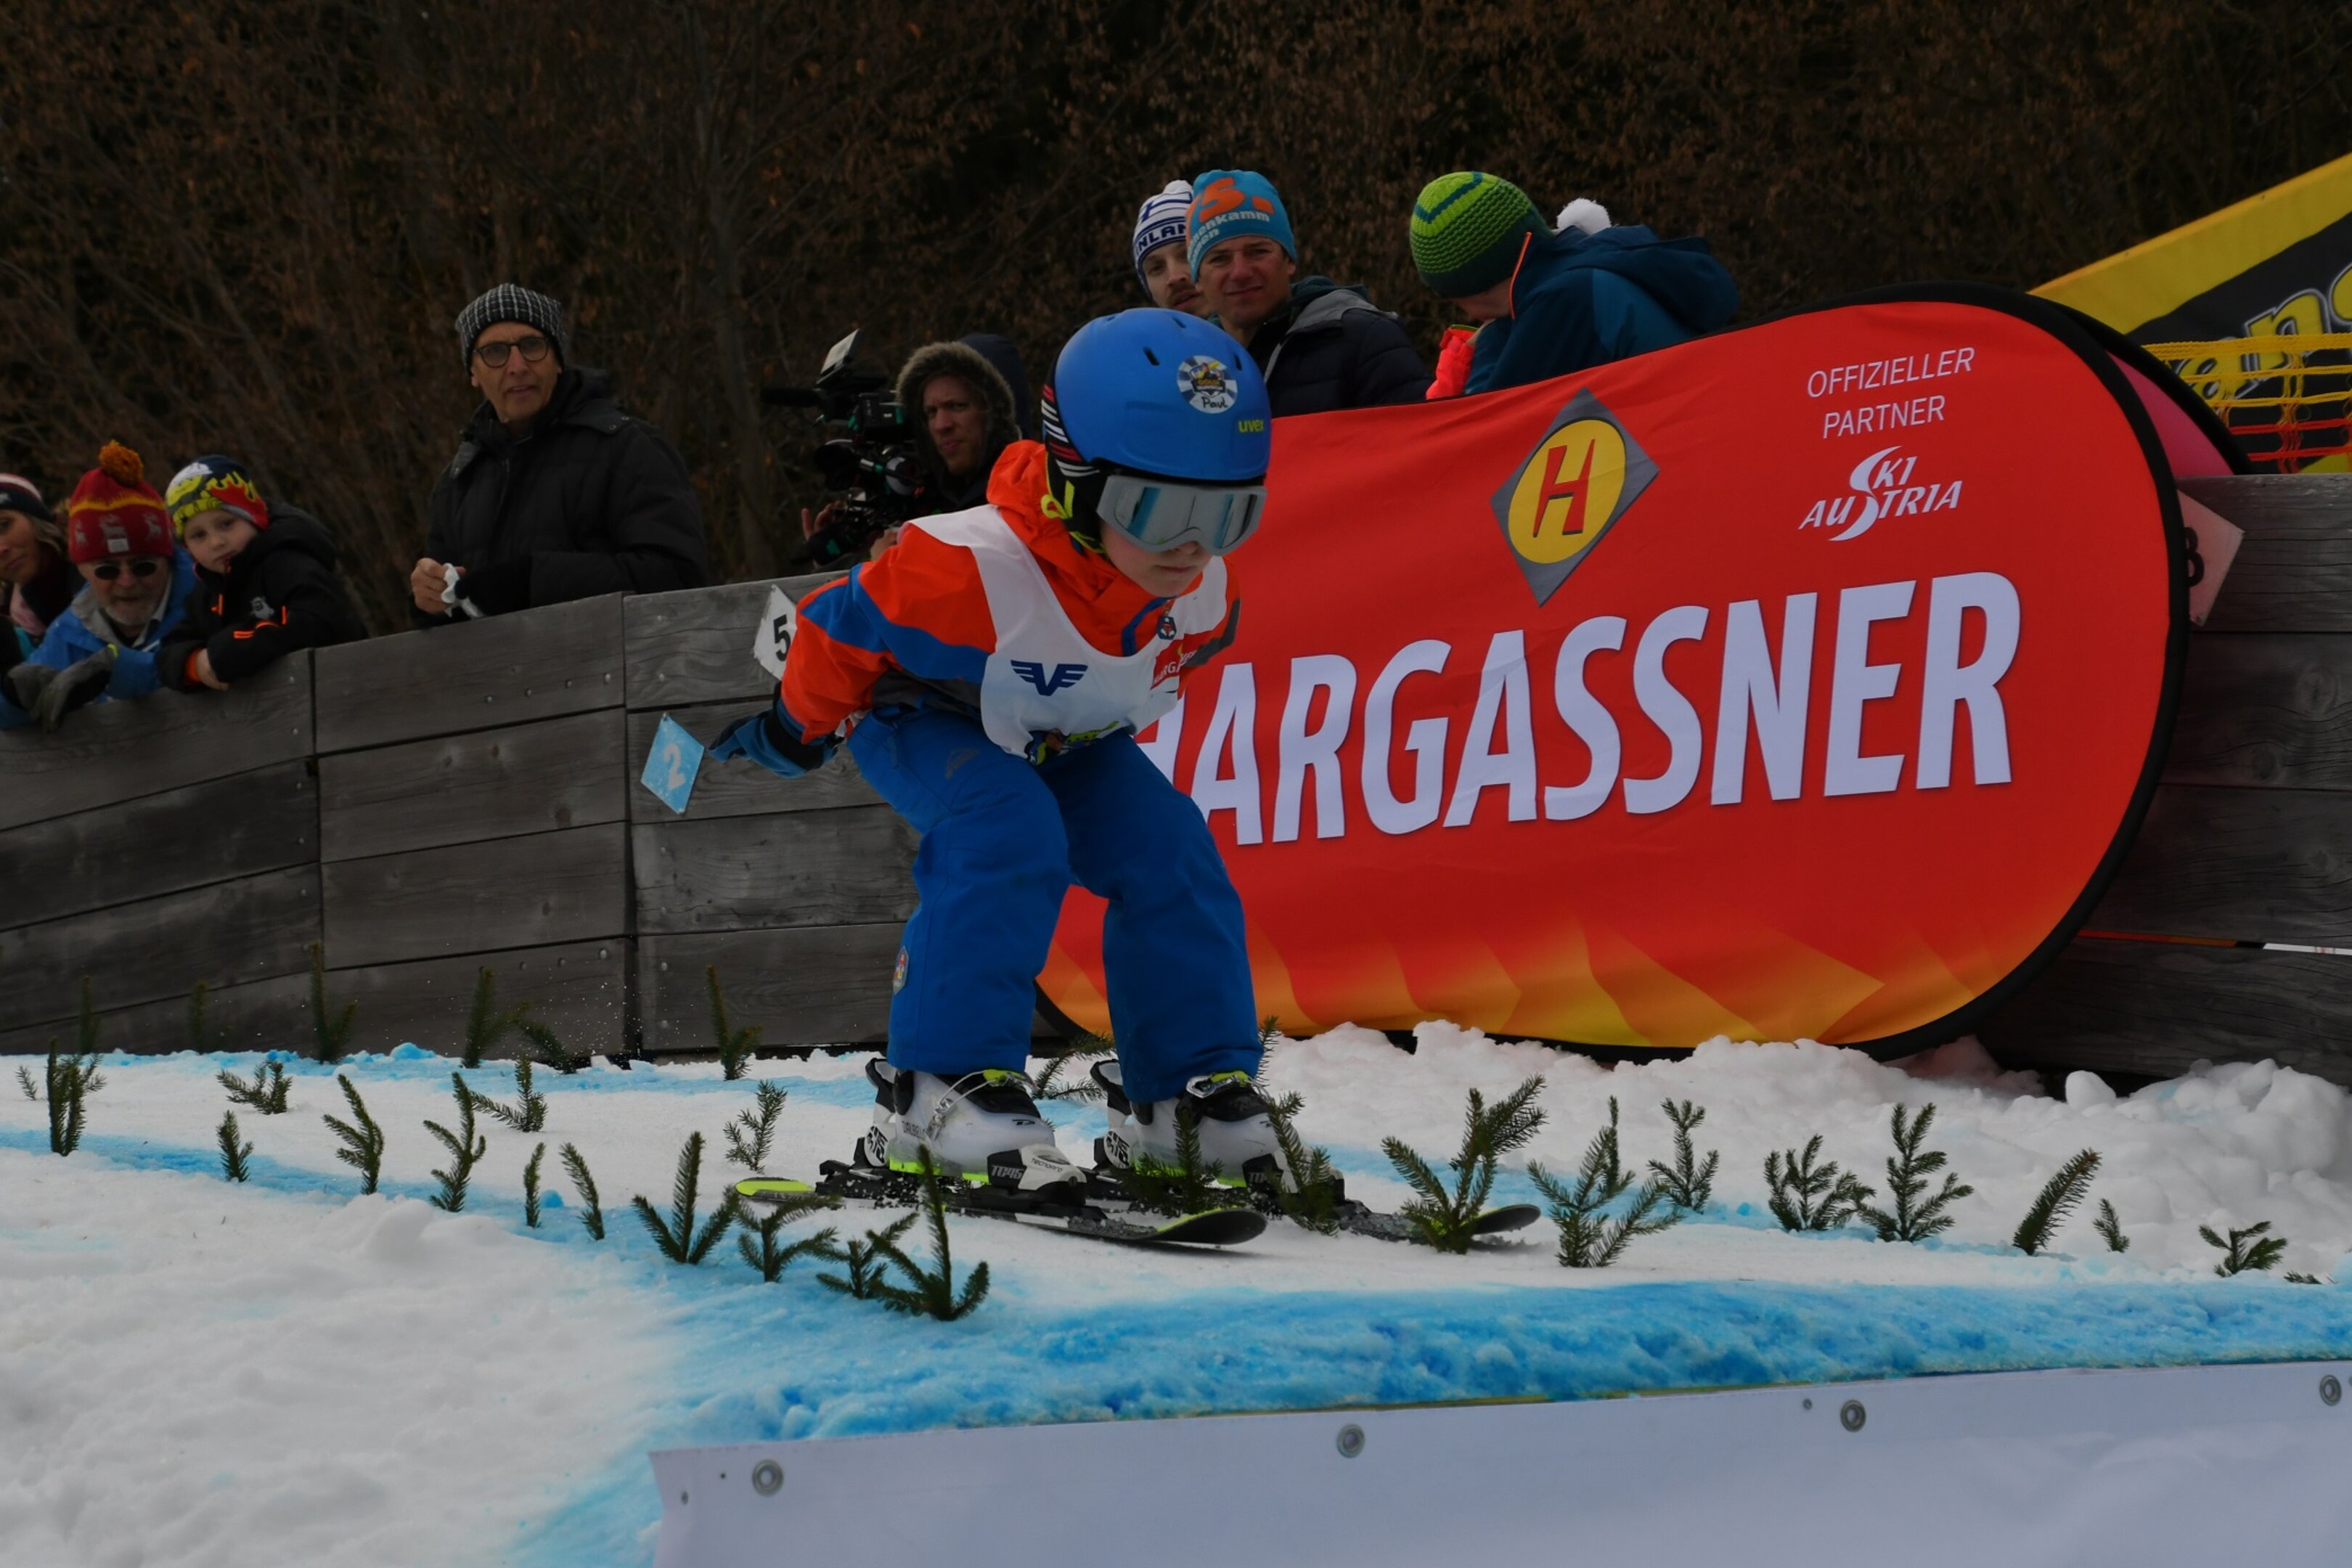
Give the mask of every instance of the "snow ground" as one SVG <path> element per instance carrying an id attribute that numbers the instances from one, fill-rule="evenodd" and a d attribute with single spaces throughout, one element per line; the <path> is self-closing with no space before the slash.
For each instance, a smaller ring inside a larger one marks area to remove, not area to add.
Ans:
<path id="1" fill-rule="evenodd" d="M 0 1564 L 648 1563 L 657 1511 L 643 1456 L 647 1447 L 950 1426 L 1475 1398 L 1516 1398 L 2031 1366 L 2136 1364 L 2352 1354 L 2352 1290 L 2213 1276 L 2197 1228 L 2268 1221 L 2291 1242 L 2282 1268 L 2352 1278 L 2352 1100 L 2329 1083 L 2266 1064 L 2214 1067 L 2120 1100 L 2084 1074 L 2056 1100 L 1966 1043 L 1894 1067 L 1822 1046 L 1710 1044 L 1685 1060 L 1611 1066 L 1428 1025 L 1412 1056 L 1360 1029 L 1277 1046 L 1268 1076 L 1307 1097 L 1306 1131 L 1331 1148 L 1357 1196 L 1394 1204 L 1378 1141 L 1393 1132 L 1439 1161 L 1454 1151 L 1465 1089 L 1499 1093 L 1539 1072 L 1550 1121 L 1530 1152 L 1566 1171 L 1618 1097 L 1631 1160 L 1668 1156 L 1667 1096 L 1709 1106 L 1698 1145 L 1723 1151 L 1716 1206 L 1599 1273 L 1556 1267 L 1549 1225 L 1466 1258 L 1277 1226 L 1250 1247 L 1209 1255 L 1126 1249 L 973 1219 L 952 1226 L 959 1264 L 991 1263 L 991 1300 L 967 1322 L 912 1321 L 822 1290 L 803 1262 L 769 1288 L 724 1244 L 699 1270 L 662 1261 L 626 1205 L 635 1192 L 665 1207 L 680 1142 L 706 1133 L 705 1194 L 723 1188 L 719 1129 L 752 1097 L 708 1063 L 541 1075 L 548 1130 L 527 1136 L 484 1119 L 490 1150 L 464 1215 L 425 1205 L 441 1151 L 420 1123 L 452 1121 L 451 1062 L 412 1047 L 344 1065 L 388 1134 L 384 1195 L 361 1199 L 320 1113 L 346 1114 L 330 1068 L 295 1060 L 292 1114 L 238 1117 L 256 1151 L 249 1184 L 223 1181 L 213 1131 L 226 1103 L 214 1072 L 253 1073 L 261 1058 L 110 1057 L 80 1154 L 48 1155 L 44 1112 L 6 1085 L 0 1144 Z M 1823 1132 L 1828 1154 L 1882 1185 L 1889 1106 L 1936 1102 L 1935 1145 L 1978 1193 L 1956 1205 L 1957 1229 L 1923 1247 L 1780 1231 L 1764 1208 L 1763 1154 Z M 817 1057 L 754 1069 L 791 1091 L 769 1169 L 788 1173 L 846 1153 L 866 1114 L 862 1057 Z M 2115 1203 L 2133 1247 L 2112 1255 L 2079 1214 L 2041 1258 L 2011 1250 L 2008 1237 L 2042 1180 L 2081 1147 L 2106 1156 L 2092 1194 Z M 601 1187 L 611 1239 L 588 1238 L 555 1152 L 576 1142 Z M 538 1232 L 523 1227 L 520 1171 L 542 1137 L 549 1205 Z M 1083 1158 L 1101 1113 L 1066 1102 L 1050 1108 L 1070 1152 Z M 480 1091 L 511 1100 L 509 1069 L 497 1063 L 467 1076 Z M 1516 1169 L 1499 1196 L 1533 1195 Z"/>

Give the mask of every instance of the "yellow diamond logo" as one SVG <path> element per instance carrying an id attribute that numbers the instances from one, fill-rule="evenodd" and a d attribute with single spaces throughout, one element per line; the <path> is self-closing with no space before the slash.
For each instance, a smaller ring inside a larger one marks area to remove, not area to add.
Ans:
<path id="1" fill-rule="evenodd" d="M 1547 600 L 1612 524 L 1629 508 L 1657 473 L 1656 467 L 1600 401 L 1581 389 L 1555 417 L 1538 444 L 1493 498 L 1493 507 L 1508 544 L 1539 604 Z"/>

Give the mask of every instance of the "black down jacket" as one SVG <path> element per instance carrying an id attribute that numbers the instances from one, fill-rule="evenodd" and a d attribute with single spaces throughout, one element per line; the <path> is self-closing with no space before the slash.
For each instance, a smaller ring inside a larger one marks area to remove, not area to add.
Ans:
<path id="1" fill-rule="evenodd" d="M 1248 347 L 1266 379 L 1273 414 L 1279 416 L 1421 401 L 1433 379 L 1402 325 L 1392 316 L 1372 305 L 1360 291 L 1318 276 L 1297 280 L 1288 304 L 1258 327 Z"/>
<path id="2" fill-rule="evenodd" d="M 657 428 L 621 409 L 603 372 L 575 367 L 562 373 L 550 403 L 522 437 L 512 437 L 484 403 L 466 428 L 462 445 L 432 492 L 426 556 L 462 567 L 465 596 L 488 615 L 615 593 L 651 593 L 704 585 L 711 575 L 701 514 L 681 457 Z M 418 625 L 439 625 L 450 617 L 411 611 Z"/>
<path id="3" fill-rule="evenodd" d="M 164 640 L 154 662 L 162 683 L 184 691 L 202 689 L 185 666 L 198 649 L 207 652 L 215 677 L 233 685 L 294 650 L 362 639 L 367 634 L 336 571 L 337 552 L 328 530 L 309 513 L 280 502 L 268 501 L 269 524 L 219 574 L 198 569 L 196 591 L 189 596 L 184 616 Z"/>

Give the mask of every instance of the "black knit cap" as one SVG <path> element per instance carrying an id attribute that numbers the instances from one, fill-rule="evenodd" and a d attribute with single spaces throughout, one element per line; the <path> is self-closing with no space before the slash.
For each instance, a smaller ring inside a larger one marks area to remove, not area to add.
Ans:
<path id="1" fill-rule="evenodd" d="M 518 322 L 536 329 L 551 342 L 560 361 L 569 362 L 562 307 L 553 299 L 509 282 L 493 288 L 471 302 L 457 317 L 455 329 L 461 345 L 461 363 L 469 363 L 480 336 L 490 325 L 505 322 Z"/>
<path id="2" fill-rule="evenodd" d="M 42 521 L 54 521 L 53 511 L 30 480 L 13 473 L 0 473 L 0 510 L 18 511 Z"/>

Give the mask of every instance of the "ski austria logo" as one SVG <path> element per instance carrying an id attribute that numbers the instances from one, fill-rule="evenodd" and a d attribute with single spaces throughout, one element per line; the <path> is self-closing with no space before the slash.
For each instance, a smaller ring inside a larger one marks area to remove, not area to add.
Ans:
<path id="1" fill-rule="evenodd" d="M 1196 355 L 1183 362 L 1177 371 L 1178 386 L 1189 404 L 1197 410 L 1208 414 L 1222 413 L 1231 408 L 1238 398 L 1234 378 L 1223 363 L 1209 355 Z"/>
<path id="2" fill-rule="evenodd" d="M 1882 519 L 1916 515 L 1958 508 L 1963 482 L 1913 484 L 1911 480 L 1919 458 L 1915 455 L 1904 456 L 1899 447 L 1889 447 L 1870 454 L 1855 465 L 1849 478 L 1850 495 L 1815 501 L 1801 523 L 1801 528 L 1843 529 L 1831 536 L 1832 542 L 1843 542 L 1860 537 Z"/>
<path id="3" fill-rule="evenodd" d="M 1492 498 L 1492 507 L 1506 539 L 1539 605 L 1548 600 L 1599 539 L 1638 499 L 1658 473 L 1657 466 L 1597 397 L 1581 388 L 1553 419 L 1535 447 Z"/>

